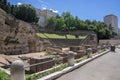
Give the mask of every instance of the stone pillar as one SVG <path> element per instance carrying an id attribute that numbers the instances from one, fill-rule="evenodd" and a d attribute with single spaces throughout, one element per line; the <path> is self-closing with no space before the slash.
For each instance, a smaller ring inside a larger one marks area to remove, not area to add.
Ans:
<path id="1" fill-rule="evenodd" d="M 88 48 L 87 50 L 87 54 L 89 58 L 92 58 L 92 48 Z"/>
<path id="2" fill-rule="evenodd" d="M 69 51 L 68 54 L 68 66 L 74 66 L 74 57 L 75 53 L 73 51 Z"/>
<path id="3" fill-rule="evenodd" d="M 23 61 L 17 60 L 12 63 L 10 71 L 11 71 L 11 80 L 25 80 L 25 76 L 24 63 L 22 62 Z"/>
<path id="4" fill-rule="evenodd" d="M 100 52 L 101 48 L 101 46 L 97 46 L 97 51 Z"/>
<path id="5" fill-rule="evenodd" d="M 106 45 L 103 45 L 103 49 L 105 52 L 106 46 Z"/>

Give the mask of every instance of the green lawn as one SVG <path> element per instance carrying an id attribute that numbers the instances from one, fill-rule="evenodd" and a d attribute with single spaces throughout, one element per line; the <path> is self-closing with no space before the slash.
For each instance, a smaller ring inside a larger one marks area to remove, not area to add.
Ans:
<path id="1" fill-rule="evenodd" d="M 73 35 L 68 34 L 66 35 L 68 39 L 75 39 L 77 38 Z"/>
<path id="2" fill-rule="evenodd" d="M 61 39 L 65 39 L 65 36 L 64 35 L 52 34 L 44 33 L 44 35 L 45 35 L 49 38 L 54 38 Z"/>
<path id="3" fill-rule="evenodd" d="M 37 33 L 37 37 L 38 36 L 42 38 L 52 38 L 61 39 L 65 39 L 65 36 L 64 35 L 54 34 L 42 33 Z"/>
<path id="4" fill-rule="evenodd" d="M 76 35 L 66 34 L 66 36 L 64 35 L 55 34 L 43 33 L 36 33 L 37 35 L 38 36 L 42 38 L 47 38 L 60 39 L 66 39 L 67 36 L 67 39 L 78 39 L 74 36 Z M 87 37 L 85 36 L 79 36 L 79 39 L 83 39 Z"/>
<path id="5" fill-rule="evenodd" d="M 44 34 L 40 33 L 36 33 L 37 35 L 38 36 L 42 38 L 47 38 Z"/>
<path id="6" fill-rule="evenodd" d="M 88 36 L 79 36 L 79 39 L 84 39 Z"/>

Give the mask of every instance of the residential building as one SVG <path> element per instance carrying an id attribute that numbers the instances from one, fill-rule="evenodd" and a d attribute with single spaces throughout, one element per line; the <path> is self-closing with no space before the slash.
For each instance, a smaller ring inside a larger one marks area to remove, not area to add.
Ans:
<path id="1" fill-rule="evenodd" d="M 46 23 L 46 20 L 51 17 L 56 17 L 57 15 L 57 13 L 56 13 L 51 10 L 46 9 L 44 10 L 38 10 L 37 13 L 39 17 L 38 24 L 39 26 L 44 27 L 45 27 Z"/>

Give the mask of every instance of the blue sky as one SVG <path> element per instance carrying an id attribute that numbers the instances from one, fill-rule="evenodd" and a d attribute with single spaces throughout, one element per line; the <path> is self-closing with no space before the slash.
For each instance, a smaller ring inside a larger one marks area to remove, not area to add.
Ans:
<path id="1" fill-rule="evenodd" d="M 119 17 L 117 18 L 120 19 L 120 4 L 120 0 L 7 0 L 13 4 L 24 3 L 31 4 L 37 8 L 41 9 L 45 9 L 45 8 L 54 10 L 54 11 L 59 13 L 57 14 L 62 14 L 60 13 L 65 12 L 67 11 L 71 13 L 72 15 L 77 16 L 81 19 L 83 20 L 87 19 L 92 20 L 103 21 L 103 17 L 106 15 L 111 14 L 113 14 Z M 119 28 L 120 26 L 120 20 L 119 21 Z"/>

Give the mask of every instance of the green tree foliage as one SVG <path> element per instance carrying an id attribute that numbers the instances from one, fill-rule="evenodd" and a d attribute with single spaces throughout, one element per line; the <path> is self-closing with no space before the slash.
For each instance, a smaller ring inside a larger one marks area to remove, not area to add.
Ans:
<path id="1" fill-rule="evenodd" d="M 56 28 L 56 18 L 52 17 L 50 17 L 47 21 L 47 26 L 46 26 L 49 30 L 51 27 L 54 31 Z"/>
<path id="2" fill-rule="evenodd" d="M 37 22 L 38 20 L 38 19 L 35 8 L 33 6 L 26 4 L 22 4 L 24 5 L 19 5 L 17 8 L 15 17 L 19 19 L 21 19 L 28 22 Z"/>
<path id="3" fill-rule="evenodd" d="M 8 0 L 0 0 L 0 8 L 1 8 L 7 12 L 8 13 L 12 12 L 11 11 L 11 6 L 9 2 L 6 1 Z"/>
<path id="4" fill-rule="evenodd" d="M 105 23 L 98 21 L 92 20 L 94 21 L 86 20 L 80 20 L 76 15 L 75 17 L 70 14 L 70 12 L 63 12 L 61 16 L 57 16 L 56 18 L 52 17 L 47 20 L 47 26 L 45 27 L 53 28 L 53 30 L 62 31 L 66 31 L 81 30 L 88 30 L 96 32 L 97 36 L 98 34 L 98 39 L 108 39 L 114 36 L 116 34 L 112 32 L 112 28 L 111 26 L 107 26 Z"/>
<path id="5" fill-rule="evenodd" d="M 15 16 L 16 15 L 17 5 L 11 5 L 11 14 Z"/>
<path id="6" fill-rule="evenodd" d="M 63 12 L 62 17 L 63 18 L 67 28 L 67 30 L 72 30 L 74 26 L 73 24 L 74 22 L 74 17 L 68 12 Z"/>
<path id="7" fill-rule="evenodd" d="M 56 22 L 56 25 L 55 30 L 61 30 L 62 31 L 67 30 L 67 28 L 64 20 L 61 16 L 61 18 L 58 18 Z"/>
<path id="8" fill-rule="evenodd" d="M 26 4 L 21 5 L 17 6 L 18 5 L 12 5 L 6 0 L 0 0 L 0 8 L 1 8 L 8 13 L 13 15 L 17 18 L 23 20 L 27 22 L 37 22 L 38 20 L 38 19 L 35 8 L 33 6 Z"/>

